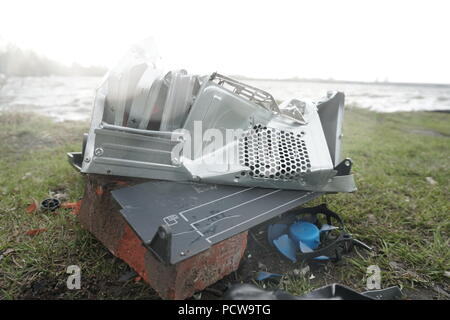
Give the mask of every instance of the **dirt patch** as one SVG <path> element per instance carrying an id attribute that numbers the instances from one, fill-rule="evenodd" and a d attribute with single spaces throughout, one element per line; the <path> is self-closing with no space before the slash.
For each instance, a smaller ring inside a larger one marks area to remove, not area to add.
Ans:
<path id="1" fill-rule="evenodd" d="M 34 281 L 27 287 L 23 289 L 20 299 L 29 300 L 39 299 L 40 300 L 48 300 L 67 299 L 67 293 L 70 292 L 66 285 L 67 275 L 62 275 L 59 277 L 53 277 L 49 275 L 43 275 Z M 83 288 L 77 292 L 77 298 L 82 299 L 98 299 L 102 297 L 102 295 L 106 294 L 117 297 L 119 299 L 121 296 L 130 294 L 129 288 L 125 288 L 123 283 L 113 279 L 95 278 L 87 278 L 83 277 Z"/>
<path id="2" fill-rule="evenodd" d="M 94 276 L 88 275 L 82 273 L 81 278 L 82 284 L 80 290 L 69 290 L 66 283 L 68 275 L 64 272 L 56 273 L 48 273 L 30 274 L 27 276 L 34 279 L 25 283 L 22 287 L 20 295 L 16 298 L 23 300 L 51 300 L 74 299 L 85 299 L 94 300 L 107 298 L 112 299 L 129 299 L 136 295 L 149 299 L 160 299 L 158 295 L 145 283 L 134 276 L 136 274 L 124 262 L 108 253 L 107 259 L 114 263 L 124 264 L 124 272 L 119 276 L 103 275 L 99 274 Z"/>

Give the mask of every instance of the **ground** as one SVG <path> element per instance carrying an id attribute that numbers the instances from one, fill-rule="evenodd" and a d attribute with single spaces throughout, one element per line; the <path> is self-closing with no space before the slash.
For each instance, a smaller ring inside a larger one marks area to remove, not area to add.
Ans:
<path id="1" fill-rule="evenodd" d="M 325 284 L 337 282 L 361 291 L 366 285 L 366 270 L 369 265 L 377 265 L 381 268 L 382 286 L 401 285 L 407 299 L 449 299 L 450 244 L 449 193 L 450 169 L 450 114 L 428 112 L 381 114 L 350 107 L 346 113 L 344 133 L 344 154 L 355 162 L 353 168 L 358 188 L 357 193 L 328 195 L 316 200 L 312 204 L 326 202 L 330 208 L 343 216 L 348 230 L 357 238 L 374 247 L 375 251 L 371 254 L 358 249 L 338 263 L 329 263 L 304 275 L 294 275 L 302 267 L 285 260 L 266 243 L 264 226 L 250 231 L 248 248 L 239 270 L 195 296 L 202 299 L 215 298 L 231 282 L 252 281 L 256 270 L 285 273 L 283 279 L 266 283 L 254 282 L 261 286 L 284 289 L 294 294 L 301 294 Z M 0 235 L 0 299 L 77 299 L 157 299 L 155 292 L 143 282 L 136 280 L 128 266 L 110 253 L 80 225 L 69 209 L 60 209 L 55 213 L 27 210 L 32 203 L 56 194 L 67 201 L 78 201 L 82 196 L 83 178 L 67 164 L 66 152 L 80 150 L 82 134 L 90 124 L 83 122 L 69 122 L 55 123 L 45 118 L 32 114 L 0 113 L 0 120 Z M 67 290 L 66 285 L 66 267 L 74 264 L 80 266 L 82 271 L 82 285 L 80 290 Z M 46 230 L 32 236 L 26 233 L 35 229 Z"/>

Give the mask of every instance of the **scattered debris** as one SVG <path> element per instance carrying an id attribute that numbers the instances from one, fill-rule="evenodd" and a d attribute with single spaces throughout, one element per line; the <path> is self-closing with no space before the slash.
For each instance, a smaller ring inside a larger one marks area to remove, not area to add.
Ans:
<path id="1" fill-rule="evenodd" d="M 40 205 L 40 209 L 44 211 L 52 211 L 52 212 L 59 208 L 61 204 L 59 200 L 56 198 L 49 198 L 44 200 L 43 200 Z"/>
<path id="2" fill-rule="evenodd" d="M 321 260 L 340 259 L 341 253 L 345 253 L 351 250 L 353 245 L 357 245 L 372 252 L 372 248 L 358 240 L 354 239 L 345 230 L 342 219 L 338 215 L 327 208 L 325 204 L 316 207 L 306 208 L 293 212 L 291 216 L 281 220 L 280 223 L 269 225 L 267 233 L 268 237 L 268 241 L 276 247 L 280 253 L 294 263 L 298 261 Z M 325 216 L 326 223 L 320 222 L 319 215 Z M 339 226 L 333 226 L 333 222 Z"/>
<path id="3" fill-rule="evenodd" d="M 310 269 L 309 265 L 305 267 L 299 270 L 300 269 L 295 269 L 291 272 L 296 276 L 302 276 L 307 274 L 310 270 Z"/>
<path id="4" fill-rule="evenodd" d="M 72 210 L 70 213 L 74 215 L 78 215 L 80 208 L 81 208 L 82 200 L 80 200 L 76 202 L 66 202 L 61 204 L 61 208 L 69 209 L 73 209 Z"/>
<path id="5" fill-rule="evenodd" d="M 38 206 L 38 202 L 34 199 L 32 199 L 32 203 L 26 208 L 26 212 L 28 213 L 32 213 L 37 211 Z"/>
<path id="6" fill-rule="evenodd" d="M 50 198 L 55 198 L 62 202 L 68 199 L 68 194 L 61 191 L 61 192 L 56 191 L 51 191 L 49 192 Z"/>
<path id="7" fill-rule="evenodd" d="M 30 236 L 34 236 L 43 232 L 47 231 L 49 229 L 45 228 L 42 228 L 38 229 L 32 229 L 27 231 L 26 234 Z"/>
<path id="8" fill-rule="evenodd" d="M 426 181 L 431 185 L 435 185 L 437 184 L 437 180 L 436 182 L 432 177 L 426 177 Z"/>
<path id="9" fill-rule="evenodd" d="M 332 284 L 312 291 L 302 296 L 295 296 L 281 290 L 268 291 L 260 288 L 254 285 L 246 284 L 237 284 L 230 287 L 224 295 L 224 300 L 320 300 L 392 300 L 401 298 L 402 294 L 400 288 L 396 286 L 384 289 L 368 291 L 360 293 L 354 290 L 339 284 Z"/>

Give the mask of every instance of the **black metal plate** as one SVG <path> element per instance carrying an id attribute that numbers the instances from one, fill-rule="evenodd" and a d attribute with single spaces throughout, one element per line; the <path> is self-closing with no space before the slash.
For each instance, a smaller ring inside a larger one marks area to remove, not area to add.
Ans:
<path id="1" fill-rule="evenodd" d="M 323 194 L 314 192 L 228 186 L 222 185 L 202 184 L 190 182 L 176 182 L 155 180 L 141 184 L 112 191 L 113 196 L 122 207 L 121 213 L 126 220 L 148 247 L 154 237 L 160 225 L 169 226 L 172 235 L 169 262 L 174 264 L 207 249 L 213 245 L 307 202 Z"/>

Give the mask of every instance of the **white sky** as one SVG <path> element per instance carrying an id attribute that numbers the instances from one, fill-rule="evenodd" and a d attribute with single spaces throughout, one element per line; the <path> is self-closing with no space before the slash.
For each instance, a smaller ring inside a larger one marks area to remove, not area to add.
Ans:
<path id="1" fill-rule="evenodd" d="M 385 1 L 381 0 L 369 1 L 284 1 L 280 0 L 264 1 L 234 0 L 210 1 L 149 1 L 41 0 L 37 1 L 9 0 L 0 0 L 0 36 L 24 48 L 31 48 L 51 58 L 67 63 L 75 61 L 85 64 L 114 65 L 130 44 L 151 36 L 155 39 L 165 65 L 169 67 L 182 67 L 191 72 L 206 73 L 217 71 L 226 74 L 238 74 L 256 77 L 282 78 L 296 76 L 368 81 L 389 79 L 391 81 L 450 83 L 450 1 Z"/>

